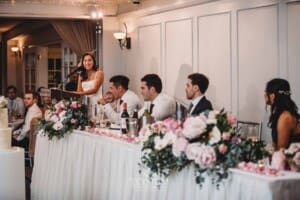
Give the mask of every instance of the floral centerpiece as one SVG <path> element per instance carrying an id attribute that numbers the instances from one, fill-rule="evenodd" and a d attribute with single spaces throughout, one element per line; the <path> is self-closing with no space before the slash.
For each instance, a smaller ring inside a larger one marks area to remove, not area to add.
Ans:
<path id="1" fill-rule="evenodd" d="M 288 165 L 291 170 L 294 171 L 300 172 L 300 143 L 292 143 L 286 151 L 285 149 L 285 154 Z"/>
<path id="2" fill-rule="evenodd" d="M 279 170 L 290 170 L 298 172 L 300 172 L 300 143 L 291 143 L 288 149 L 281 149 L 275 152 L 274 153 L 272 157 L 272 167 Z"/>
<path id="3" fill-rule="evenodd" d="M 253 141 L 249 139 L 243 139 L 238 134 L 235 126 L 236 122 L 235 118 L 223 111 L 217 111 L 203 112 L 200 116 L 187 118 L 183 124 L 178 123 L 174 120 L 168 119 L 162 122 L 158 122 L 147 127 L 142 128 L 140 132 L 140 136 L 143 143 L 141 164 L 149 168 L 151 177 L 153 173 L 165 177 L 169 176 L 174 171 L 179 171 L 190 164 L 195 165 L 196 177 L 196 183 L 201 185 L 205 180 L 205 174 L 210 175 L 212 182 L 218 185 L 224 179 L 228 177 L 228 169 L 237 166 L 241 161 L 250 162 L 256 162 L 269 154 L 264 149 L 264 144 L 260 141 Z"/>
<path id="4" fill-rule="evenodd" d="M 83 104 L 76 100 L 62 100 L 45 112 L 44 118 L 40 121 L 39 126 L 39 130 L 43 131 L 43 134 L 47 135 L 50 141 L 54 137 L 60 138 L 64 137 L 65 134 L 70 133 L 75 129 L 84 129 L 85 126 L 88 125 L 87 107 Z"/>
<path id="5" fill-rule="evenodd" d="M 8 103 L 6 98 L 4 96 L 0 96 L 0 108 L 6 108 Z"/>

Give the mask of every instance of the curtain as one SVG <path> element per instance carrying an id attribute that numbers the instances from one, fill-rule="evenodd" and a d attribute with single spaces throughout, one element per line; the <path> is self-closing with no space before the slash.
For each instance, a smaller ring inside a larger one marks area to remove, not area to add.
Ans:
<path id="1" fill-rule="evenodd" d="M 95 51 L 96 41 L 95 43 L 96 38 L 95 31 L 95 25 L 93 22 L 89 21 L 65 21 L 67 20 L 63 21 L 59 20 L 61 21 L 52 21 L 51 23 L 54 28 L 62 39 L 78 56 L 82 56 L 83 54 L 87 52 L 91 52 Z"/>

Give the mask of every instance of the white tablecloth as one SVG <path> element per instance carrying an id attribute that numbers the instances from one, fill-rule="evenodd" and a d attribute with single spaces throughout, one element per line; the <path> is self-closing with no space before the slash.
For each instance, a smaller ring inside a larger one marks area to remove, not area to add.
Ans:
<path id="1" fill-rule="evenodd" d="M 0 150 L 0 199 L 3 200 L 25 200 L 25 176 L 24 153 L 24 149 L 22 148 L 17 147 L 13 147 L 10 149 L 4 150 Z"/>
<path id="2" fill-rule="evenodd" d="M 64 139 L 50 141 L 45 137 L 39 135 L 37 139 L 35 159 L 35 163 L 33 171 L 31 187 L 32 200 L 41 199 L 45 200 L 50 199 L 57 200 L 61 199 L 72 200 L 78 199 L 87 200 L 97 199 L 106 200 L 151 200 L 164 199 L 181 200 L 185 199 L 189 200 L 194 199 L 226 199 L 230 200 L 237 199 L 253 200 L 284 199 L 296 199 L 300 197 L 300 174 L 289 173 L 284 176 L 276 177 L 270 177 L 252 174 L 238 170 L 233 170 L 231 178 L 218 191 L 214 185 L 206 183 L 201 190 L 195 183 L 193 170 L 188 168 L 164 181 L 159 190 L 156 186 L 156 182 L 148 182 L 147 173 L 139 174 L 138 162 L 140 161 L 140 146 L 128 143 L 111 138 L 76 131 Z"/>

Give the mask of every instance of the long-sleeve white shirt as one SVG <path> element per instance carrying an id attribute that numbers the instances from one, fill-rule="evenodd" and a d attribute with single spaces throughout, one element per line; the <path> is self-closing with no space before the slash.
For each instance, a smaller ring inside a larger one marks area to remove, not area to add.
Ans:
<path id="1" fill-rule="evenodd" d="M 40 118 L 42 117 L 42 113 L 39 107 L 35 104 L 33 104 L 33 105 L 29 107 L 25 117 L 25 120 L 23 126 L 19 129 L 15 131 L 14 130 L 14 134 L 19 134 L 17 138 L 18 142 L 19 141 L 23 140 L 27 135 L 28 137 L 28 133 L 30 130 L 30 124 L 33 118 Z"/>
<path id="2" fill-rule="evenodd" d="M 120 120 L 121 113 L 123 112 L 123 103 L 127 102 L 127 110 L 129 114 L 133 112 L 135 108 L 139 109 L 141 106 L 140 100 L 138 96 L 132 91 L 131 90 L 127 90 L 123 95 L 121 98 L 122 103 L 120 106 L 120 112 L 116 112 L 112 107 L 110 104 L 105 104 L 104 107 L 104 111 L 107 118 L 115 122 L 119 122 Z"/>
<path id="3" fill-rule="evenodd" d="M 154 102 L 145 102 L 143 107 L 139 112 L 139 116 L 140 118 L 143 114 L 145 109 L 148 109 L 150 112 L 150 105 L 153 104 L 152 114 L 151 114 L 155 121 L 159 120 L 163 120 L 167 118 L 168 117 L 172 117 L 172 115 L 176 113 L 176 103 L 174 99 L 166 94 L 162 93 L 161 93 L 152 101 Z"/>

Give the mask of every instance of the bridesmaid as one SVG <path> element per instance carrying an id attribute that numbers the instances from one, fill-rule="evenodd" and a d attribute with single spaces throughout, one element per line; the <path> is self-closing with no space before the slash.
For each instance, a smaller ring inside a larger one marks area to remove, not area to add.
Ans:
<path id="1" fill-rule="evenodd" d="M 266 104 L 271 106 L 271 112 L 268 125 L 272 131 L 272 138 L 274 147 L 277 151 L 282 148 L 288 148 L 291 143 L 296 142 L 300 142 L 300 121 L 299 123 L 300 116 L 298 112 L 298 108 L 294 101 L 291 99 L 291 95 L 290 86 L 287 80 L 276 78 L 267 82 L 264 96 Z"/>

